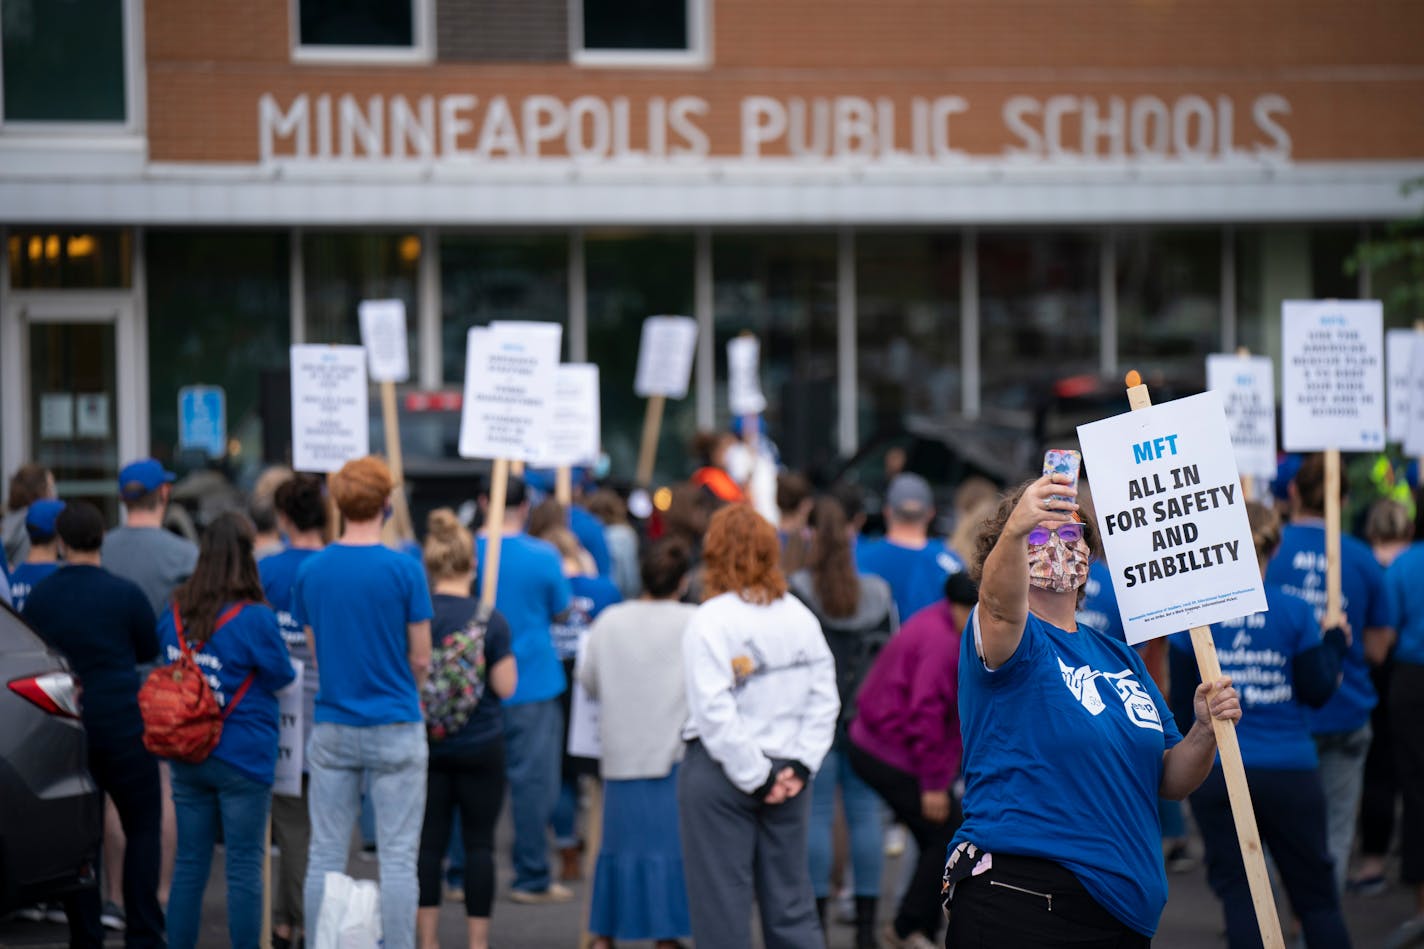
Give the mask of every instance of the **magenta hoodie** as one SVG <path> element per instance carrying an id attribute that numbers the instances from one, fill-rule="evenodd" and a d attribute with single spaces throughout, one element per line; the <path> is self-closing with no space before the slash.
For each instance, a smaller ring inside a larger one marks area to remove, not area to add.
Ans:
<path id="1" fill-rule="evenodd" d="M 957 701 L 960 636 L 947 601 L 942 600 L 915 613 L 886 644 L 872 665 L 857 696 L 857 714 L 850 726 L 850 738 L 858 747 L 877 758 L 916 777 L 922 791 L 947 791 L 959 773 L 962 750 Z"/>

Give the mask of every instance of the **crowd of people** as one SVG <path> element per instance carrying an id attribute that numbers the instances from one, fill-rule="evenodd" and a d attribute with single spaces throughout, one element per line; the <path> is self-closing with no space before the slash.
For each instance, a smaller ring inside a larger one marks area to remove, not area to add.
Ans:
<path id="1" fill-rule="evenodd" d="M 58 500 L 48 471 L 26 464 L 9 481 L 0 592 L 81 677 L 91 773 L 108 800 L 101 886 L 65 898 L 72 946 L 101 945 L 105 927 L 123 929 L 128 946 L 197 946 L 214 845 L 222 841 L 230 944 L 259 945 L 269 844 L 272 945 L 284 949 L 313 938 L 330 874 L 346 872 L 358 824 L 375 848 L 385 945 L 434 949 L 442 902 L 463 903 L 469 949 L 486 949 L 497 898 L 495 828 L 510 801 L 509 901 L 533 905 L 571 902 L 571 882 L 590 875 L 586 930 L 595 949 L 627 941 L 749 947 L 754 905 L 767 949 L 814 949 L 838 919 L 852 926 L 856 949 L 996 945 L 1148 946 L 1167 900 L 1167 872 L 1194 865 L 1179 801 L 1186 799 L 1232 947 L 1260 942 L 1212 723 L 1235 722 L 1262 835 L 1308 947 L 1349 946 L 1340 894 L 1385 888 L 1397 795 L 1403 799 L 1401 882 L 1418 888 L 1419 916 L 1402 924 L 1393 945 L 1424 939 L 1424 744 L 1411 727 L 1424 703 L 1424 544 L 1413 544 L 1414 512 L 1398 500 L 1380 501 L 1342 549 L 1342 615 L 1325 615 L 1324 467 L 1319 456 L 1285 459 L 1274 506 L 1250 505 L 1250 521 L 1271 610 L 1212 627 L 1224 678 L 1202 683 L 1186 633 L 1138 650 L 1126 644 L 1095 529 L 1088 484 L 1049 474 L 1006 490 L 978 478 L 958 486 L 952 511 L 938 517 L 935 488 L 919 474 L 891 471 L 880 489 L 884 536 L 868 537 L 862 492 L 843 483 L 820 491 L 736 434 L 699 440 L 700 467 L 635 520 L 625 492 L 578 479 L 569 505 L 535 471 L 507 482 L 497 577 L 489 578 L 488 484 L 466 509 L 431 511 L 420 544 L 390 519 L 397 483 L 381 458 L 357 458 L 326 478 L 274 469 L 255 484 L 248 510 L 217 515 L 194 543 L 163 529 L 174 475 L 152 458 L 128 463 L 118 476 L 124 523 L 111 527 L 91 503 Z M 147 744 L 141 694 L 154 668 L 195 663 L 221 712 L 218 741 L 199 759 L 158 758 Z M 299 792 L 274 793 L 283 690 L 299 690 L 303 771 Z M 898 832 L 910 839 L 899 880 L 885 879 L 884 854 Z M 595 720 L 595 753 L 569 744 L 571 734 Z"/>

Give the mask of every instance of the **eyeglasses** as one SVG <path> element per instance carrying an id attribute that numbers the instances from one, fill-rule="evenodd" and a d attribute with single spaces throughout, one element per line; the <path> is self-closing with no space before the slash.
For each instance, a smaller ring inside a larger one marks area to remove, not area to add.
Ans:
<path id="1" fill-rule="evenodd" d="M 1029 544 L 1040 545 L 1048 543 L 1051 535 L 1055 535 L 1065 543 L 1070 544 L 1080 541 L 1084 535 L 1083 525 L 1079 523 L 1070 523 L 1061 525 L 1055 529 L 1050 529 L 1039 526 L 1031 530 L 1027 537 Z"/>

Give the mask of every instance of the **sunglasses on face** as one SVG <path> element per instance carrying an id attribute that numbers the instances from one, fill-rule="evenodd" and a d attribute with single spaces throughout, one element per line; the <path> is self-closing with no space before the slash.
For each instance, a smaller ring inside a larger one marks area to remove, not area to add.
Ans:
<path id="1" fill-rule="evenodd" d="M 1039 526 L 1030 531 L 1027 538 L 1029 543 L 1035 545 L 1042 545 L 1048 543 L 1051 535 L 1055 535 L 1066 544 L 1072 544 L 1081 540 L 1084 536 L 1083 525 L 1079 523 L 1067 523 L 1054 529 L 1050 529 Z"/>

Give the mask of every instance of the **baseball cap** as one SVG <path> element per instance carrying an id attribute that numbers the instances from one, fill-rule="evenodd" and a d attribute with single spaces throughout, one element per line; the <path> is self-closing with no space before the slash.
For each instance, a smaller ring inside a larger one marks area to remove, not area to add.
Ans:
<path id="1" fill-rule="evenodd" d="M 967 606 L 974 606 L 978 600 L 978 588 L 965 570 L 959 570 L 949 575 L 946 580 L 944 586 L 945 597 L 949 602 Z"/>
<path id="2" fill-rule="evenodd" d="M 65 506 L 63 501 L 51 499 L 44 499 L 33 502 L 27 509 L 25 525 L 32 542 L 44 542 L 54 536 L 56 519 Z"/>
<path id="3" fill-rule="evenodd" d="M 120 472 L 118 479 L 120 494 L 125 501 L 134 501 L 152 492 L 162 485 L 176 480 L 176 474 L 167 470 L 155 459 L 147 458 L 128 463 Z"/>
<path id="4" fill-rule="evenodd" d="M 900 473 L 890 482 L 885 500 L 889 508 L 896 513 L 912 516 L 920 516 L 928 513 L 933 505 L 933 496 L 928 482 L 920 476 L 912 473 Z"/>

